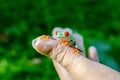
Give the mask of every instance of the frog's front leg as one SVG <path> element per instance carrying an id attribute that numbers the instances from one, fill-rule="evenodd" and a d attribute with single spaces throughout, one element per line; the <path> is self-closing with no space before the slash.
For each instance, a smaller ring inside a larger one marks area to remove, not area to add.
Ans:
<path id="1" fill-rule="evenodd" d="M 66 46 L 70 43 L 69 42 L 68 40 L 60 39 L 59 42 L 60 42 L 65 46 Z"/>
<path id="2" fill-rule="evenodd" d="M 67 46 L 65 45 L 74 46 L 76 45 L 76 42 L 73 40 L 68 38 L 64 39 L 59 39 L 59 40 L 62 44 L 63 42 L 63 45 Z"/>

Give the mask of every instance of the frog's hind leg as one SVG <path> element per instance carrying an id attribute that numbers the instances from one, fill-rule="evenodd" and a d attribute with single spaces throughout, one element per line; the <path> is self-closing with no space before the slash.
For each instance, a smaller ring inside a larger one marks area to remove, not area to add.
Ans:
<path id="1" fill-rule="evenodd" d="M 79 52 L 83 52 L 83 51 L 79 49 L 74 46 L 69 46 L 72 47 L 72 52 L 76 54 L 79 54 Z"/>
<path id="2" fill-rule="evenodd" d="M 72 53 L 79 54 L 80 51 L 76 48 L 74 48 L 76 47 L 72 48 Z"/>

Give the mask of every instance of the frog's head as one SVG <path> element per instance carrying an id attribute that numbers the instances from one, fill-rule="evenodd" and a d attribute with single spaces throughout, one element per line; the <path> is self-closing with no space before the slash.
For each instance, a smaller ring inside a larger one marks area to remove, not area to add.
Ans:
<path id="1" fill-rule="evenodd" d="M 57 39 L 60 38 L 71 38 L 73 34 L 72 30 L 68 28 L 63 28 L 57 27 L 53 29 L 52 34 L 53 38 Z"/>

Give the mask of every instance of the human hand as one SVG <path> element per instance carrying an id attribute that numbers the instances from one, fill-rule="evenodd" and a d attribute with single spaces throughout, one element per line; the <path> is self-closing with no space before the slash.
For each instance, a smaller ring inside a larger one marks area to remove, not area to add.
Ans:
<path id="1" fill-rule="evenodd" d="M 89 59 L 85 58 L 84 54 L 80 52 L 80 53 L 76 55 L 77 54 L 72 53 L 71 50 L 72 48 L 68 46 L 62 46 L 62 44 L 58 41 L 48 36 L 46 37 L 47 36 L 42 37 L 44 36 L 40 37 L 39 37 L 32 42 L 34 48 L 40 53 L 49 57 L 53 59 L 54 64 L 59 75 L 61 80 L 120 80 L 120 76 L 119 72 L 117 72 L 101 64 L 96 62 L 97 61 L 98 61 L 96 49 L 94 47 L 90 47 L 89 50 Z M 77 44 L 79 44 L 82 48 L 83 46 L 83 42 L 81 36 L 78 35 L 78 34 L 73 35 L 75 36 L 76 35 L 78 40 L 77 39 Z"/>
<path id="2" fill-rule="evenodd" d="M 59 76 L 61 80 L 73 80 L 72 76 L 70 75 L 69 71 L 66 70 L 68 69 L 66 69 L 60 64 L 55 60 L 53 60 L 53 63 Z M 84 47 L 83 37 L 80 35 L 76 33 L 74 35 L 73 33 L 71 29 L 67 28 L 64 29 L 56 27 L 56 28 L 53 29 L 52 33 L 52 37 L 53 37 L 57 36 L 55 34 L 56 31 L 68 31 L 72 34 L 73 34 L 73 36 L 75 39 L 78 46 L 80 46 L 83 51 L 85 50 Z M 89 59 L 96 62 L 99 62 L 97 51 L 95 47 L 94 46 L 90 46 L 88 52 Z M 83 57 L 86 57 L 84 53 L 81 53 Z"/>

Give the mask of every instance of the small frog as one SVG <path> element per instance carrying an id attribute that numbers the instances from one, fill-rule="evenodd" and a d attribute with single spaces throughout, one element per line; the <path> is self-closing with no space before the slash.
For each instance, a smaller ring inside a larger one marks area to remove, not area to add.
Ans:
<path id="1" fill-rule="evenodd" d="M 77 48 L 76 40 L 75 39 L 72 35 L 73 34 L 69 34 L 71 33 L 67 31 L 55 31 L 55 35 L 57 36 L 54 38 L 62 43 L 64 44 L 62 45 L 66 45 L 64 46 L 69 45 L 71 48 L 72 46 L 72 52 L 78 54 L 80 50 L 81 53 L 82 51 L 83 53 L 83 51 Z"/>
<path id="2" fill-rule="evenodd" d="M 75 46 L 76 45 L 76 41 L 75 40 L 72 36 L 68 31 L 57 31 L 55 32 L 56 38 L 54 39 L 61 41 L 59 42 L 63 42 L 64 46 L 65 45 Z"/>

